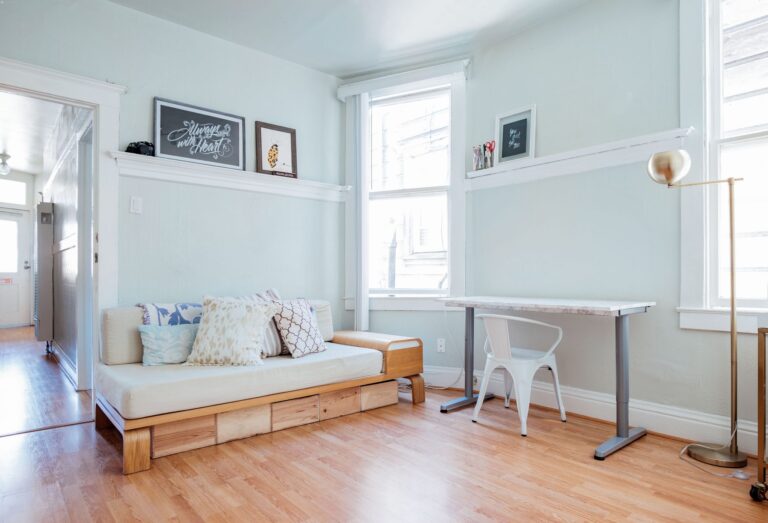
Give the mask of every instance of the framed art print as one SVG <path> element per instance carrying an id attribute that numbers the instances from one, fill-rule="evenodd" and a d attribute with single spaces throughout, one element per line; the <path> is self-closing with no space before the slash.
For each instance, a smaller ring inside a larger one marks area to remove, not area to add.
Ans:
<path id="1" fill-rule="evenodd" d="M 155 97 L 154 102 L 154 128 L 155 156 L 241 170 L 245 170 L 245 117 L 242 117 Z"/>
<path id="2" fill-rule="evenodd" d="M 503 162 L 525 158 L 533 158 L 535 145 L 535 131 L 536 109 L 535 104 L 525 108 L 501 114 L 496 117 L 495 134 L 497 144 L 494 152 L 496 156 L 495 166 Z"/>
<path id="3" fill-rule="evenodd" d="M 294 129 L 256 121 L 255 125 L 256 135 L 256 171 L 260 173 L 274 175 L 297 178 L 296 130 Z"/>

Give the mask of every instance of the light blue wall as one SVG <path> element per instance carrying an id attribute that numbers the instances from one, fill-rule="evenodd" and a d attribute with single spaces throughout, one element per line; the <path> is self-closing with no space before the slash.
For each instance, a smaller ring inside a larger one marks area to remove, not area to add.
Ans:
<path id="1" fill-rule="evenodd" d="M 254 171 L 254 120 L 296 128 L 299 178 L 339 184 L 343 178 L 341 141 L 343 108 L 336 98 L 337 78 L 102 0 L 26 0 L 7 2 L 0 6 L 0 56 L 125 85 L 129 91 L 122 97 L 119 138 L 121 150 L 131 141 L 152 139 L 152 98 L 158 96 L 245 116 L 247 170 Z M 343 208 L 342 204 L 123 178 L 120 182 L 119 243 L 119 302 L 126 305 L 146 300 L 200 299 L 203 294 L 241 294 L 275 286 L 285 296 L 310 296 L 330 299 L 340 309 L 343 237 Z M 143 215 L 128 214 L 128 196 L 138 196 L 144 199 Z"/>
<path id="2" fill-rule="evenodd" d="M 631 397 L 718 414 L 728 414 L 728 334 L 679 330 L 676 307 L 679 303 L 680 271 L 680 195 L 649 182 L 641 163 L 594 172 L 468 193 L 467 258 L 468 294 L 656 300 L 659 305 L 648 314 L 631 319 Z M 595 1 L 474 55 L 468 87 L 467 143 L 481 143 L 492 137 L 495 114 L 534 103 L 538 110 L 537 156 L 541 156 L 679 127 L 678 6 L 677 0 L 617 1 Z M 558 354 L 562 384 L 612 394 L 614 385 L 613 326 L 611 319 L 542 314 L 539 319 L 560 324 L 566 332 Z M 373 312 L 372 329 L 396 332 L 400 328 L 425 339 L 426 365 L 462 366 L 463 320 L 461 313 L 421 313 Z M 741 415 L 754 419 L 754 336 L 742 336 L 741 340 Z M 477 367 L 482 368 L 482 327 L 478 322 Z M 447 338 L 447 354 L 437 354 L 435 347 L 437 337 Z"/>
<path id="3" fill-rule="evenodd" d="M 120 183 L 121 195 L 143 195 L 143 215 L 129 214 L 129 198 L 121 198 L 119 234 L 121 239 L 120 279 L 120 301 L 126 304 L 148 301 L 198 300 L 205 294 L 239 295 L 274 286 L 285 298 L 299 296 L 330 299 L 336 312 L 341 309 L 340 291 L 343 279 L 343 217 L 343 204 L 273 195 L 187 185 L 124 177 Z"/>

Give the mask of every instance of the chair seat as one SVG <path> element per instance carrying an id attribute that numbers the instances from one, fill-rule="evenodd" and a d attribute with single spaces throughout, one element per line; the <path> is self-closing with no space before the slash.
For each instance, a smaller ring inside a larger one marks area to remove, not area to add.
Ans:
<path id="1" fill-rule="evenodd" d="M 539 351 L 530 349 L 511 347 L 510 352 L 511 350 L 512 358 L 515 359 L 536 360 L 545 358 L 548 354 L 544 351 Z"/>

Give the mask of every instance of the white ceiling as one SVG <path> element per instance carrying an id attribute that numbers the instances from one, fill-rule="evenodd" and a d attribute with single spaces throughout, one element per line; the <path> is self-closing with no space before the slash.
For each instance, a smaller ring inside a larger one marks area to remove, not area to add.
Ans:
<path id="1" fill-rule="evenodd" d="M 41 174 L 43 167 L 43 156 L 45 145 L 52 131 L 62 109 L 63 105 L 26 96 L 0 91 L 0 152 L 5 152 L 11 156 L 8 162 L 12 169 L 33 174 Z"/>
<path id="2" fill-rule="evenodd" d="M 381 70 L 466 56 L 476 46 L 508 37 L 545 18 L 567 11 L 586 0 L 215 0 L 111 0 L 117 3 L 343 78 Z"/>

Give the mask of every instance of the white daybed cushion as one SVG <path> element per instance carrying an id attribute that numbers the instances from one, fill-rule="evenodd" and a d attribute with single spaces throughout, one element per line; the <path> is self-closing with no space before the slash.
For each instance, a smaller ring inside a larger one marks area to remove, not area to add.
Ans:
<path id="1" fill-rule="evenodd" d="M 254 367 L 195 367 L 176 365 L 146 367 L 139 364 L 110 365 L 98 364 L 96 373 L 97 390 L 125 419 L 132 419 L 224 403 L 376 375 L 382 372 L 382 355 L 381 351 L 328 343 L 326 351 L 295 359 L 288 356 L 265 358 L 263 365 Z"/>

